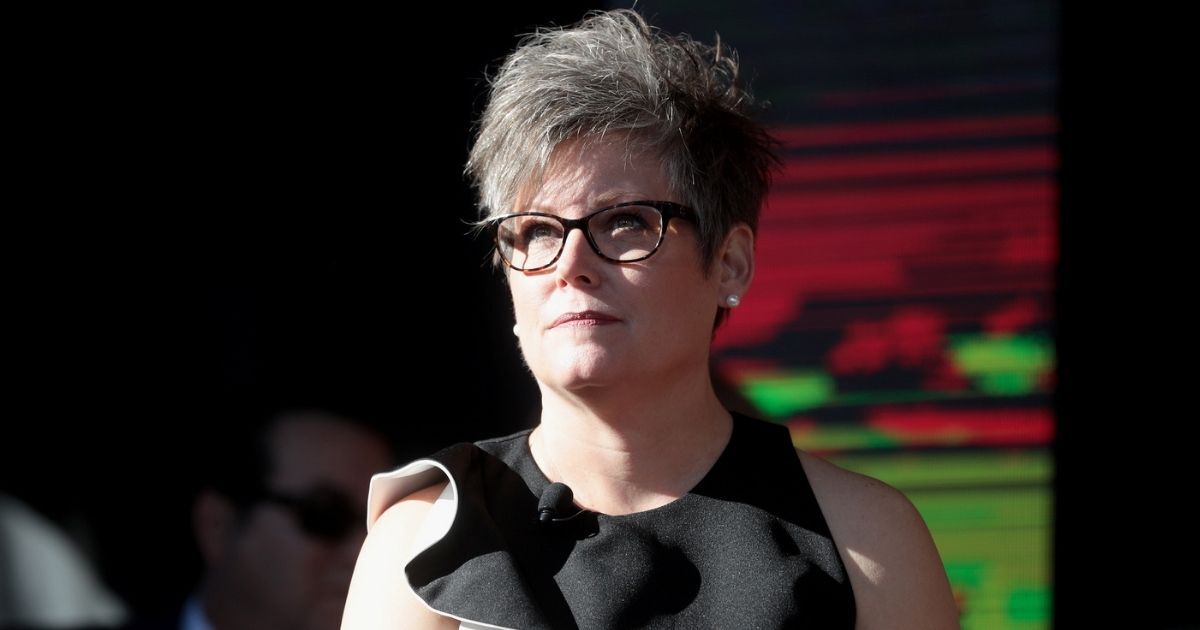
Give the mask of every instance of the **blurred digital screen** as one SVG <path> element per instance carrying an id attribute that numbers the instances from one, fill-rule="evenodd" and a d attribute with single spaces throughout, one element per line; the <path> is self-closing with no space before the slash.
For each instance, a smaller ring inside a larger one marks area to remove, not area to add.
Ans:
<path id="1" fill-rule="evenodd" d="M 850 2 L 829 3 L 711 3 L 655 2 L 637 5 L 657 26 L 712 42 L 714 31 L 738 50 L 751 85 L 782 148 L 784 164 L 763 213 L 757 240 L 757 272 L 753 286 L 715 342 L 714 368 L 753 414 L 790 426 L 795 445 L 896 486 L 909 496 L 930 526 L 962 610 L 963 628 L 1045 628 L 1051 624 L 1052 442 L 1056 427 L 1050 400 L 1055 386 L 1054 273 L 1057 262 L 1057 4 L 1044 2 Z"/>

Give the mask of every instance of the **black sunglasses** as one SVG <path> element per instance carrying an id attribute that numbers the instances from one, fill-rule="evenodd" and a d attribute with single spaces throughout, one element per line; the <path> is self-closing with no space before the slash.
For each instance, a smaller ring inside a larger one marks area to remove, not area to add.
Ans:
<path id="1" fill-rule="evenodd" d="M 309 536 L 327 542 L 334 543 L 342 541 L 349 535 L 365 527 L 365 511 L 356 508 L 353 501 L 343 493 L 325 488 L 320 488 L 301 494 L 291 494 L 265 490 L 259 500 L 289 509 L 296 517 L 299 527 Z"/>

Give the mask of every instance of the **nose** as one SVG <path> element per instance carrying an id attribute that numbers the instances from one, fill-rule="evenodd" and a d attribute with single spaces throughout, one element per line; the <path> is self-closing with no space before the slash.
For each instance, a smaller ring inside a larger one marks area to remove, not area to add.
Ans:
<path id="1" fill-rule="evenodd" d="M 555 274 L 560 285 L 595 286 L 599 279 L 599 265 L 605 264 L 598 254 L 593 250 L 582 229 L 573 229 L 566 234 L 561 254 L 555 264 Z"/>

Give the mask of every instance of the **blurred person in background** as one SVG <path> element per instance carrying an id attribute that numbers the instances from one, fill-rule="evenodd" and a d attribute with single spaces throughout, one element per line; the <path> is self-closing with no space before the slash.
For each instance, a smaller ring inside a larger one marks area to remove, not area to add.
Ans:
<path id="1" fill-rule="evenodd" d="M 164 628 L 192 630 L 333 630 L 339 623 L 354 562 L 365 535 L 366 485 L 372 474 L 395 465 L 393 448 L 384 435 L 365 423 L 321 409 L 292 408 L 278 413 L 261 413 L 236 429 L 243 437 L 209 448 L 204 485 L 194 502 L 193 529 L 205 570 L 194 593 L 186 602 L 178 618 L 134 624 L 135 629 Z"/>

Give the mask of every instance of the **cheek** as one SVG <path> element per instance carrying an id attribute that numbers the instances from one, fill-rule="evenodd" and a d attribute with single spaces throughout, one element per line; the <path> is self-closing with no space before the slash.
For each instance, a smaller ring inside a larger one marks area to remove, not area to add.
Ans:
<path id="1" fill-rule="evenodd" d="M 652 285 L 644 288 L 643 294 L 647 296 L 647 302 L 657 312 L 669 315 L 660 319 L 667 325 L 675 327 L 690 325 L 693 321 L 707 321 L 710 326 L 716 307 L 714 297 L 716 290 L 714 283 L 700 274 L 692 266 L 680 266 L 658 277 Z"/>
<path id="2" fill-rule="evenodd" d="M 518 324 L 524 326 L 534 323 L 538 314 L 538 308 L 542 301 L 532 287 L 522 283 L 513 284 L 510 279 L 510 291 L 515 319 Z"/>
<path id="3" fill-rule="evenodd" d="M 293 564 L 302 561 L 304 546 L 301 533 L 290 523 L 285 515 L 270 514 L 259 517 L 243 540 L 243 553 L 254 559 L 256 563 L 267 567 L 281 563 Z"/>

